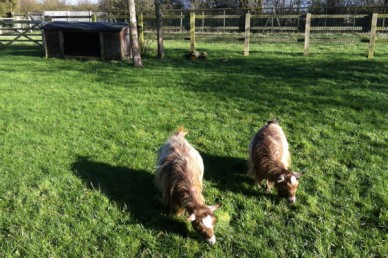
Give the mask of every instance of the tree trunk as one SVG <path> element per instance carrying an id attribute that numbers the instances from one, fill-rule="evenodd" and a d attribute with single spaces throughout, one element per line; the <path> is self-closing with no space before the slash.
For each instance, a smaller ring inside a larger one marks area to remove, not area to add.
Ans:
<path id="1" fill-rule="evenodd" d="M 258 0 L 257 3 L 258 14 L 261 14 L 262 12 L 263 4 L 263 0 Z"/>
<path id="2" fill-rule="evenodd" d="M 157 23 L 157 36 L 158 54 L 158 58 L 163 59 L 164 57 L 163 34 L 162 36 L 162 23 L 161 4 L 161 0 L 155 0 L 156 21 Z"/>
<path id="3" fill-rule="evenodd" d="M 142 66 L 142 62 L 140 52 L 140 48 L 138 38 L 137 26 L 136 15 L 135 1 L 133 0 L 128 0 L 129 9 L 130 21 L 130 27 L 131 45 L 133 54 L 133 58 L 134 66 L 136 67 L 140 67 Z"/>

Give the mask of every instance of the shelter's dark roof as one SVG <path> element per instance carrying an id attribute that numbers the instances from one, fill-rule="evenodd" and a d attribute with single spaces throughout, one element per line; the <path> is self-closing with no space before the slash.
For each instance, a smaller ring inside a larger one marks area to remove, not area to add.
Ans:
<path id="1" fill-rule="evenodd" d="M 97 22 L 71 22 L 60 21 L 56 21 L 47 24 L 42 28 L 47 31 L 58 30 L 67 31 L 88 32 L 86 31 L 93 32 L 97 31 L 102 32 L 119 32 L 126 27 L 128 27 L 128 23 L 119 23 Z"/>

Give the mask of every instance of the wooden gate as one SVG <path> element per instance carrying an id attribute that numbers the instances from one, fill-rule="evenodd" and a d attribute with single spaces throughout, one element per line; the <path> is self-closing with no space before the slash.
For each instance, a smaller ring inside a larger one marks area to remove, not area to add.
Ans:
<path id="1" fill-rule="evenodd" d="M 13 18 L 0 18 L 0 49 L 8 46 L 14 43 L 19 42 L 30 42 L 38 45 L 43 47 L 42 40 L 42 34 L 41 27 L 45 24 L 41 21 L 31 20 L 27 19 L 21 20 L 17 20 Z"/>

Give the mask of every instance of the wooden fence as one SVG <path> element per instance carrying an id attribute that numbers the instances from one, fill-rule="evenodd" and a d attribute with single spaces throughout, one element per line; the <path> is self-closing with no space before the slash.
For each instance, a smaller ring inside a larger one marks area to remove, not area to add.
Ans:
<path id="1" fill-rule="evenodd" d="M 16 42 L 31 42 L 40 46 L 42 46 L 42 39 L 41 26 L 44 24 L 40 21 L 24 19 L 15 20 L 14 18 L 0 18 L 0 48 L 3 48 L 12 44 Z"/>
<path id="2" fill-rule="evenodd" d="M 369 52 L 368 57 L 373 58 L 374 51 L 376 43 L 376 35 L 377 31 L 388 31 L 388 26 L 385 25 L 385 20 L 388 16 L 387 14 L 378 14 L 376 13 L 372 15 L 366 14 L 340 15 L 315 15 L 309 13 L 305 15 L 278 15 L 274 14 L 266 15 L 252 15 L 248 12 L 245 16 L 243 29 L 238 26 L 228 26 L 214 27 L 204 26 L 204 19 L 222 19 L 224 25 L 226 19 L 237 19 L 242 20 L 240 15 L 197 15 L 191 12 L 190 19 L 190 49 L 194 50 L 196 46 L 195 36 L 196 32 L 210 29 L 214 30 L 242 32 L 244 42 L 243 47 L 245 56 L 249 56 L 249 49 L 251 41 L 251 36 L 258 33 L 268 32 L 272 33 L 277 32 L 288 32 L 303 33 L 304 36 L 299 38 L 293 37 L 283 42 L 304 42 L 304 55 L 308 57 L 310 45 L 315 43 L 334 42 L 348 43 L 355 42 L 369 42 Z M 312 37 L 312 35 L 325 35 L 322 33 L 339 34 L 347 33 L 363 33 L 369 36 L 369 41 L 359 37 L 350 37 L 346 38 L 336 37 Z M 253 24 L 254 19 L 259 20 L 266 20 L 265 24 L 262 23 L 258 26 Z M 196 20 L 200 21 L 202 25 L 196 26 Z M 341 26 L 336 25 L 337 20 L 341 20 Z M 287 20 L 288 24 L 284 23 L 279 20 Z M 279 40 L 274 39 L 273 42 L 279 42 Z M 266 42 L 271 42 L 271 40 L 266 40 Z M 378 27 L 378 19 L 380 20 L 379 25 Z M 346 21 L 344 26 L 343 21 Z"/>
<path id="3" fill-rule="evenodd" d="M 311 44 L 326 42 L 362 42 L 369 43 L 368 57 L 373 58 L 376 43 L 383 42 L 376 38 L 378 33 L 388 32 L 386 21 L 388 14 L 372 14 L 320 15 L 315 14 L 297 15 L 257 14 L 233 15 L 225 14 L 207 15 L 203 13 L 181 13 L 163 15 L 163 30 L 181 33 L 189 32 L 190 50 L 196 50 L 196 35 L 205 32 L 231 32 L 241 35 L 240 39 L 244 41 L 243 46 L 244 55 L 248 56 L 250 44 L 258 41 L 273 42 L 304 42 L 304 56 L 308 55 Z M 93 21 L 104 21 L 117 22 L 128 21 L 128 16 L 120 16 L 98 15 L 89 13 L 88 15 L 68 16 L 44 16 L 41 20 L 0 18 L 0 48 L 7 46 L 15 42 L 32 42 L 38 45 L 42 45 L 41 27 L 47 22 L 59 19 L 68 19 L 73 20 L 77 18 L 86 19 Z M 144 43 L 144 31 L 151 31 L 155 29 L 155 15 L 146 15 L 140 14 L 138 18 L 139 40 Z M 275 35 L 280 32 L 292 33 L 296 36 L 285 39 L 262 37 L 264 38 L 252 37 L 265 33 Z M 355 37 L 351 38 L 342 37 L 344 33 L 362 33 L 364 38 Z M 340 35 L 337 37 L 321 37 L 325 33 Z"/>
<path id="4" fill-rule="evenodd" d="M 376 36 L 378 32 L 388 32 L 388 25 L 386 25 L 386 21 L 388 14 L 343 14 L 329 15 L 313 14 L 299 15 L 255 14 L 255 15 L 248 13 L 243 16 L 239 15 L 228 15 L 224 14 L 210 15 L 190 13 L 189 19 L 182 13 L 179 15 L 169 15 L 163 16 L 163 19 L 175 19 L 179 21 L 179 26 L 163 26 L 163 30 L 169 30 L 182 32 L 187 31 L 190 33 L 190 50 L 193 51 L 196 47 L 196 34 L 206 31 L 233 32 L 242 34 L 244 56 L 249 56 L 249 49 L 252 39 L 252 35 L 257 35 L 261 33 L 276 33 L 283 32 L 300 34 L 300 37 L 291 37 L 288 39 L 283 39 L 275 38 L 271 39 L 265 38 L 262 40 L 255 38 L 255 42 L 259 41 L 272 42 L 304 42 L 304 55 L 308 56 L 311 44 L 324 43 L 330 42 L 335 43 L 353 43 L 360 42 L 369 43 L 368 58 L 373 58 L 375 46 L 379 41 Z M 146 27 L 144 20 L 155 20 L 155 16 L 145 15 L 140 15 L 138 18 L 140 30 L 140 39 L 144 39 L 144 31 L 156 29 L 152 26 Z M 358 33 L 364 36 L 340 37 L 346 33 Z M 211 26 L 207 25 L 214 20 L 221 21 L 221 25 Z M 237 21 L 233 27 L 228 20 L 232 20 Z M 184 19 L 189 20 L 189 26 L 184 23 Z M 326 36 L 329 35 L 341 35 L 338 37 Z"/>

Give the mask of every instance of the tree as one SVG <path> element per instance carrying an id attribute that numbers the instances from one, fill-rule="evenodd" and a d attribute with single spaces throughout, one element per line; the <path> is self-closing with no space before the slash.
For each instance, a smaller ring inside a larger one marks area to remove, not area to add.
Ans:
<path id="1" fill-rule="evenodd" d="M 102 11 L 107 12 L 114 15 L 121 15 L 126 13 L 129 9 L 128 4 L 128 0 L 99 0 L 99 9 Z"/>
<path id="2" fill-rule="evenodd" d="M 66 10 L 66 0 L 42 0 L 43 10 Z"/>
<path id="3" fill-rule="evenodd" d="M 161 0 L 155 0 L 156 21 L 157 23 L 157 37 L 158 53 L 158 57 L 163 60 L 164 56 L 163 36 L 162 34 L 162 23 L 161 4 Z"/>
<path id="4" fill-rule="evenodd" d="M 121 15 L 126 13 L 128 10 L 128 0 L 98 0 L 99 9 L 102 11 L 117 15 Z M 155 11 L 154 6 L 154 0 L 135 0 L 135 2 L 136 8 L 139 13 L 151 13 Z"/>
<path id="5" fill-rule="evenodd" d="M 75 10 L 84 11 L 86 10 L 91 11 L 97 11 L 98 9 L 98 5 L 91 0 L 74 0 L 72 1 L 71 10 Z"/>
<path id="6" fill-rule="evenodd" d="M 4 15 L 4 16 L 9 13 L 12 12 L 18 11 L 18 1 L 16 0 L 0 0 L 0 16 Z"/>
<path id="7" fill-rule="evenodd" d="M 140 67 L 142 66 L 142 62 L 140 52 L 140 48 L 138 38 L 137 25 L 136 14 L 135 1 L 133 0 L 128 0 L 129 11 L 130 19 L 130 29 L 131 43 L 133 56 L 134 66 L 136 67 Z"/>
<path id="8" fill-rule="evenodd" d="M 20 12 L 27 12 L 42 11 L 42 7 L 38 0 L 21 0 L 19 1 L 20 7 Z"/>

